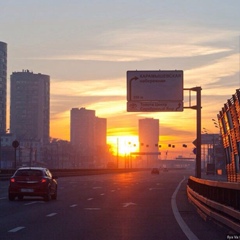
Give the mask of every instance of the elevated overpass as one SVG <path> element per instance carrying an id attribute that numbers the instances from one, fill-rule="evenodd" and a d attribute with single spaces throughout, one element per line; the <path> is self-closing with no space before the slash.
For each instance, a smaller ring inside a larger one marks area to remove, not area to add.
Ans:
<path id="1" fill-rule="evenodd" d="M 160 167 L 173 168 L 182 168 L 191 169 L 195 169 L 196 161 L 197 160 L 190 158 L 192 159 L 188 158 L 190 159 L 182 158 L 178 158 L 180 159 L 168 160 L 159 160 L 159 165 Z"/>

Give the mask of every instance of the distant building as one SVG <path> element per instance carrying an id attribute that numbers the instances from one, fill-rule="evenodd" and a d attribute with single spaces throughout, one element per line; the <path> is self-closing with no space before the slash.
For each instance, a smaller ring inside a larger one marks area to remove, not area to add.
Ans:
<path id="1" fill-rule="evenodd" d="M 10 132 L 16 135 L 17 140 L 22 141 L 37 141 L 44 144 L 49 142 L 49 132 L 50 98 L 50 76 L 38 73 L 37 75 L 33 73 L 28 70 L 24 70 L 21 72 L 13 72 L 10 78 L 11 84 L 10 111 Z"/>
<path id="2" fill-rule="evenodd" d="M 7 81 L 7 44 L 3 42 L 0 42 L 0 133 L 5 133 L 6 131 L 6 103 Z"/>
<path id="3" fill-rule="evenodd" d="M 95 120 L 95 140 L 96 146 L 105 146 L 106 142 L 107 134 L 106 136 L 107 132 L 107 120 L 106 118 L 102 118 L 96 117 Z"/>
<path id="4" fill-rule="evenodd" d="M 230 182 L 236 182 L 240 183 L 240 160 L 239 162 L 240 156 L 240 136 L 239 132 L 240 126 L 239 117 L 240 107 L 239 102 L 240 104 L 240 89 L 236 89 L 236 93 L 232 95 L 232 97 L 225 102 L 217 117 L 218 117 L 218 121 L 222 142 L 223 142 L 224 154 L 225 157 L 221 157 L 222 161 L 225 160 L 225 167 L 227 175 L 227 180 Z M 221 164 L 220 159 L 213 158 L 213 164 L 216 165 L 215 169 L 223 169 L 223 164 Z M 216 148 L 213 152 L 214 156 L 215 154 Z M 215 149 L 214 143 L 213 146 Z"/>
<path id="5" fill-rule="evenodd" d="M 159 142 L 159 119 L 147 118 L 145 119 L 139 119 L 138 133 L 140 148 L 139 146 L 140 153 L 146 153 L 146 157 L 144 165 L 147 167 L 154 167 L 157 163 L 158 157 L 157 153 L 159 152 L 158 146 Z"/>
<path id="6" fill-rule="evenodd" d="M 96 117 L 95 120 L 95 140 L 96 154 L 95 165 L 101 167 L 105 167 L 106 165 L 107 160 L 106 157 L 106 153 L 107 141 L 106 143 L 107 135 L 107 120 L 106 118 L 102 118 Z"/>
<path id="7" fill-rule="evenodd" d="M 76 166 L 83 167 L 95 167 L 102 163 L 99 159 L 100 155 L 96 156 L 98 150 L 106 147 L 106 119 L 95 117 L 95 110 L 88 110 L 84 108 L 74 108 L 71 110 L 70 139 L 71 143 L 75 150 L 75 160 Z"/>
<path id="8" fill-rule="evenodd" d="M 12 168 L 14 167 L 15 155 L 14 149 L 12 145 L 12 142 L 17 138 L 12 134 L 6 133 L 2 133 L 0 136 L 0 169 L 7 168 Z"/>

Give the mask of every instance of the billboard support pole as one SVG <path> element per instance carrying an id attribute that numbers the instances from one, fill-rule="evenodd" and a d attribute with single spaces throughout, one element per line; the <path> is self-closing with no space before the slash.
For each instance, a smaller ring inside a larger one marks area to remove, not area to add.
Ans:
<path id="1" fill-rule="evenodd" d="M 196 91 L 196 106 L 185 107 L 183 108 L 188 108 L 195 109 L 196 111 L 196 133 L 197 137 L 196 142 L 196 176 L 197 178 L 201 178 L 201 92 L 202 88 L 200 87 L 193 87 L 195 88 L 185 89 L 184 90 Z"/>
<path id="2" fill-rule="evenodd" d="M 197 178 L 201 178 L 201 89 L 202 91 L 201 87 L 196 87 L 197 97 L 197 146 L 196 163 L 196 176 Z"/>

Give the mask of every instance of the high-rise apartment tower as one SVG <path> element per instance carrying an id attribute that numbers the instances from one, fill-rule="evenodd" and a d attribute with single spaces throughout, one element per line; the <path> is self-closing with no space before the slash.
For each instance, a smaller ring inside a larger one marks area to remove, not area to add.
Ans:
<path id="1" fill-rule="evenodd" d="M 139 137 L 140 148 L 140 152 L 145 152 L 146 154 L 146 164 L 144 164 L 148 167 L 156 167 L 158 156 L 157 154 L 159 150 L 159 119 L 147 118 L 145 119 L 139 119 L 139 125 L 138 129 Z"/>
<path id="2" fill-rule="evenodd" d="M 7 44 L 3 42 L 0 42 L 0 134 L 6 132 L 6 113 L 7 99 L 6 95 L 7 89 Z"/>
<path id="3" fill-rule="evenodd" d="M 49 140 L 50 102 L 50 76 L 38 73 L 37 75 L 33 73 L 28 70 L 24 70 L 21 72 L 13 72 L 11 76 L 11 86 L 10 109 L 10 131 L 15 134 L 18 140 L 35 141 L 39 141 L 46 144 Z"/>
<path id="4" fill-rule="evenodd" d="M 71 143 L 75 150 L 76 165 L 83 167 L 90 167 L 95 166 L 100 164 L 100 160 L 99 151 L 97 155 L 97 150 L 101 149 L 106 147 L 106 119 L 102 118 L 95 117 L 95 110 L 90 110 L 83 108 L 72 108 L 71 111 L 71 122 L 70 139 Z"/>

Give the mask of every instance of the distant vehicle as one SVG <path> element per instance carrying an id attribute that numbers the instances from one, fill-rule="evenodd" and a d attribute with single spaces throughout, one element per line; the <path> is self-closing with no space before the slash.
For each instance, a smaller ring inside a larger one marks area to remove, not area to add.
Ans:
<path id="1" fill-rule="evenodd" d="M 165 166 L 163 169 L 163 172 L 168 172 L 168 170 Z"/>
<path id="2" fill-rule="evenodd" d="M 154 168 L 151 170 L 151 174 L 159 174 L 159 169 L 158 168 Z"/>
<path id="3" fill-rule="evenodd" d="M 18 169 L 17 169 L 13 175 L 10 179 L 8 193 L 9 200 L 11 201 L 15 200 L 16 196 L 19 200 L 22 200 L 24 196 L 38 196 L 43 197 L 45 201 L 49 201 L 51 199 L 57 200 L 57 184 L 56 177 L 52 176 L 51 172 L 46 168 L 38 167 L 22 167 Z"/>

